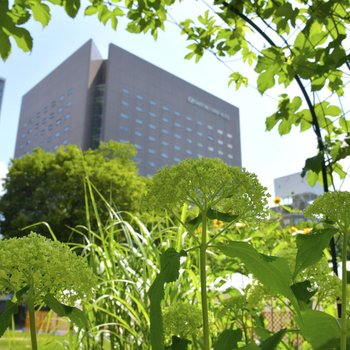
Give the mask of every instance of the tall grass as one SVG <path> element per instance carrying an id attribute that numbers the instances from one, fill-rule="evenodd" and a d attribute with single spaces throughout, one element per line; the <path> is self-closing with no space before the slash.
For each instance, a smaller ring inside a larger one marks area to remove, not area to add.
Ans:
<path id="1" fill-rule="evenodd" d="M 157 273 L 157 268 L 162 245 L 170 243 L 163 241 L 162 231 L 156 225 L 150 230 L 135 216 L 129 213 L 121 213 L 116 211 L 91 183 L 87 180 L 85 198 L 87 221 L 87 225 L 77 227 L 73 232 L 83 237 L 84 243 L 80 244 L 73 244 L 73 249 L 79 250 L 81 254 L 87 257 L 91 266 L 100 279 L 95 300 L 91 303 L 83 306 L 88 316 L 90 324 L 89 330 L 78 329 L 75 336 L 80 341 L 75 341 L 79 348 L 90 349 L 123 349 L 127 350 L 140 349 L 149 349 L 149 318 L 148 307 L 149 303 L 147 292 Z M 100 196 L 109 215 L 109 222 L 101 222 L 98 209 L 96 205 L 96 196 Z M 171 233 L 167 239 L 173 235 Z"/>

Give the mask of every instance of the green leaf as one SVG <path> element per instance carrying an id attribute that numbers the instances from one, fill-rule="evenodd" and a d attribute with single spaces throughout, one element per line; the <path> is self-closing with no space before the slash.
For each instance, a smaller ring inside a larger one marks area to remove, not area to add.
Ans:
<path id="1" fill-rule="evenodd" d="M 321 259 L 324 249 L 328 247 L 331 239 L 336 232 L 336 230 L 331 228 L 327 228 L 308 235 L 299 235 L 296 237 L 297 251 L 296 261 L 294 275 L 295 276 L 300 272 L 306 268 L 314 264 Z"/>
<path id="2" fill-rule="evenodd" d="M 0 55 L 3 60 L 6 60 L 10 54 L 11 52 L 11 44 L 8 35 L 4 33 L 4 32 L 1 27 L 0 30 Z"/>
<path id="3" fill-rule="evenodd" d="M 278 345 L 282 340 L 286 332 L 286 329 L 281 329 L 281 330 L 271 336 L 263 341 L 260 345 L 259 348 L 262 350 L 272 350 L 276 349 Z"/>
<path id="4" fill-rule="evenodd" d="M 5 303 L 5 307 L 4 311 L 0 314 L 0 337 L 2 337 L 6 330 L 10 325 L 11 324 L 12 316 L 18 312 L 18 307 L 17 303 L 15 303 L 9 300 L 8 299 Z"/>
<path id="5" fill-rule="evenodd" d="M 337 348 L 340 342 L 340 327 L 336 319 L 330 315 L 320 311 L 312 310 L 307 310 L 302 312 L 302 317 L 301 332 L 304 338 L 312 345 L 314 350 L 327 350 Z"/>
<path id="6" fill-rule="evenodd" d="M 308 171 L 312 171 L 317 174 L 321 172 L 322 170 L 322 166 L 324 159 L 323 160 L 323 155 L 322 153 L 318 153 L 316 156 L 309 158 L 306 159 L 305 164 L 305 165 L 302 171 L 301 175 L 303 178 Z"/>
<path id="7" fill-rule="evenodd" d="M 11 28 L 11 36 L 15 39 L 17 46 L 23 50 L 24 52 L 28 52 L 31 51 L 33 44 L 33 40 L 30 34 L 26 29 L 18 27 L 15 27 Z"/>
<path id="8" fill-rule="evenodd" d="M 230 329 L 228 330 L 224 330 L 219 336 L 217 340 L 214 345 L 214 350 L 232 350 L 237 348 L 237 344 L 242 338 L 242 333 L 241 329 L 238 329 L 234 330 Z"/>
<path id="9" fill-rule="evenodd" d="M 283 295 L 289 299 L 298 313 L 299 307 L 296 299 L 290 287 L 292 279 L 292 276 L 286 259 L 279 257 L 264 255 L 255 250 L 252 246 L 245 242 L 234 241 L 230 241 L 226 244 L 219 244 L 218 247 L 221 252 L 230 257 L 234 258 L 238 258 L 243 262 L 250 273 L 251 273 L 263 284 L 271 291 Z"/>
<path id="10" fill-rule="evenodd" d="M 80 0 L 65 0 L 64 3 L 64 8 L 66 12 L 71 18 L 75 18 L 80 8 L 81 4 L 80 5 Z M 92 7 L 91 5 L 90 7 Z"/>
<path id="11" fill-rule="evenodd" d="M 88 319 L 85 313 L 79 309 L 78 308 L 65 305 L 59 302 L 52 294 L 48 293 L 43 299 L 46 305 L 50 307 L 57 315 L 62 317 L 65 316 L 69 318 L 72 322 L 80 328 L 87 328 L 88 326 Z"/>
<path id="12" fill-rule="evenodd" d="M 91 5 L 87 7 L 86 6 L 84 13 L 84 15 L 88 16 L 96 14 L 98 11 L 97 7 L 96 7 L 92 5 Z"/>
<path id="13" fill-rule="evenodd" d="M 33 1 L 29 3 L 33 14 L 34 19 L 42 24 L 44 28 L 49 22 L 51 18 L 50 11 L 50 7 L 47 5 L 40 2 L 42 1 Z"/>
<path id="14" fill-rule="evenodd" d="M 161 302 L 164 297 L 164 287 L 165 283 L 176 281 L 179 275 L 180 263 L 180 258 L 187 255 L 183 250 L 179 254 L 174 248 L 169 248 L 161 255 L 160 262 L 161 267 L 159 273 L 149 289 L 148 293 L 150 301 L 150 320 L 151 344 L 153 350 L 164 350 L 163 335 L 163 324 L 161 306 Z"/>
<path id="15" fill-rule="evenodd" d="M 212 220 L 219 220 L 225 222 L 232 222 L 238 219 L 239 216 L 237 215 L 231 215 L 227 213 L 220 212 L 216 210 L 212 209 L 208 209 L 207 213 L 207 217 Z"/>
<path id="16" fill-rule="evenodd" d="M 176 336 L 172 336 L 172 343 L 171 345 L 166 347 L 165 349 L 168 350 L 187 350 L 188 348 L 188 346 L 191 342 L 190 341 L 186 339 L 182 339 Z"/>
<path id="17" fill-rule="evenodd" d="M 202 216 L 200 215 L 198 215 L 198 216 L 186 222 L 187 225 L 194 231 L 200 224 L 202 220 Z"/>
<path id="18" fill-rule="evenodd" d="M 316 293 L 316 290 L 311 290 L 311 285 L 310 281 L 306 280 L 306 281 L 296 283 L 291 286 L 292 290 L 298 301 L 300 308 L 303 309 L 307 308 L 309 305 L 311 308 L 311 300 L 312 296 Z"/>

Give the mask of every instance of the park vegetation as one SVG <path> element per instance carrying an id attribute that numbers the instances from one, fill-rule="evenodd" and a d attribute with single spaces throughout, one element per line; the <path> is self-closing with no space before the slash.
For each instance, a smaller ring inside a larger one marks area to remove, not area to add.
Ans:
<path id="1" fill-rule="evenodd" d="M 350 155 L 349 128 L 345 99 L 350 66 L 348 42 L 350 3 L 346 1 L 298 0 L 232 1 L 214 0 L 204 13 L 178 23 L 189 42 L 187 59 L 199 60 L 207 51 L 224 61 L 238 55 L 257 73 L 257 88 L 263 94 L 280 85 L 287 91 L 279 97 L 277 111 L 266 119 L 266 130 L 277 128 L 281 135 L 288 134 L 295 126 L 302 132 L 312 129 L 318 145 L 314 156 L 306 160 L 303 172 L 311 184 L 322 183 L 325 193 L 307 208 L 304 214 L 311 220 L 292 227 L 281 227 L 278 216 L 268 213 L 266 206 L 267 193 L 254 175 L 243 169 L 233 168 L 216 159 L 187 160 L 161 170 L 146 184 L 138 179 L 128 149 L 125 161 L 134 181 L 130 184 L 119 177 L 120 201 L 113 196 L 114 188 L 110 186 L 115 168 L 107 170 L 108 178 L 99 183 L 91 165 L 93 150 L 83 156 L 75 148 L 60 149 L 56 155 L 42 155 L 41 159 L 58 157 L 67 161 L 60 163 L 68 168 L 56 174 L 57 182 L 62 175 L 70 192 L 80 187 L 82 195 L 79 202 L 70 207 L 68 219 L 75 209 L 85 213 L 77 221 L 66 223 L 72 231 L 85 239 L 71 243 L 71 249 L 85 259 L 98 282 L 91 290 L 93 297 L 81 300 L 80 308 L 85 316 L 83 322 L 76 321 L 67 347 L 73 349 L 135 349 L 172 350 L 201 349 L 208 350 L 339 349 L 349 349 L 349 292 L 346 265 L 348 250 L 350 192 L 330 191 L 335 184 L 333 176 L 346 177 L 342 162 Z M 31 16 L 45 27 L 51 19 L 51 6 L 61 6 L 71 18 L 81 9 L 78 0 L 0 2 L 0 56 L 6 60 L 10 53 L 12 38 L 25 52 L 32 49 L 33 41 L 26 25 Z M 150 33 L 156 38 L 159 30 L 165 29 L 168 9 L 176 0 L 108 2 L 91 0 L 84 9 L 85 15 L 95 15 L 103 23 L 117 27 L 119 17 L 125 15 L 128 19 L 127 30 L 134 33 Z M 143 223 L 135 213 L 119 213 L 120 209 L 134 210 L 133 202 L 123 191 L 130 191 L 146 210 L 155 210 L 164 220 Z M 54 220 L 41 214 L 17 225 L 44 221 L 53 226 L 50 235 L 56 239 L 62 233 Z M 66 176 L 73 154 L 79 153 L 81 167 L 77 176 Z M 248 84 L 248 79 L 239 72 L 231 72 L 229 82 L 239 88 Z M 249 276 L 249 283 L 239 288 L 229 283 L 234 273 Z M 0 323 L 4 332 L 15 309 L 8 302 L 8 310 L 0 315 Z M 69 194 L 52 184 L 44 182 L 52 196 L 59 196 L 53 203 L 60 203 L 59 197 Z M 338 278 L 336 241 L 342 242 L 340 250 L 342 273 Z M 31 283 L 25 283 L 16 297 L 30 296 Z M 35 164 L 29 173 L 34 174 L 42 166 L 29 156 L 23 158 Z M 0 287 L 8 289 L 7 281 L 11 274 L 0 277 Z M 25 182 L 19 181 L 11 191 L 24 190 Z M 285 320 L 277 326 L 274 321 L 282 314 Z M 56 210 L 65 212 L 64 200 Z M 11 221 L 16 221 L 16 200 Z M 299 92 L 288 92 L 289 87 L 297 87 Z M 3 228 L 5 235 L 16 230 Z M 47 270 L 41 278 L 51 276 Z M 20 274 L 25 267 L 18 266 Z M 42 151 L 36 150 L 38 159 Z"/>

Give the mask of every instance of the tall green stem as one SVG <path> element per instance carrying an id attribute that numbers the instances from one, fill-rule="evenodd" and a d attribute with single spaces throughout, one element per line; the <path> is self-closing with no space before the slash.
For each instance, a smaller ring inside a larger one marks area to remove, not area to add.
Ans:
<path id="1" fill-rule="evenodd" d="M 38 350 L 36 332 L 35 317 L 34 300 L 33 291 L 33 287 L 32 285 L 29 291 L 29 297 L 27 302 L 29 315 L 30 326 L 30 330 L 31 340 L 32 350 Z"/>
<path id="2" fill-rule="evenodd" d="M 203 350 L 210 350 L 209 322 L 208 313 L 207 289 L 206 272 L 206 260 L 207 238 L 207 217 L 205 211 L 202 215 L 202 236 L 200 248 L 200 273 L 201 295 L 202 314 L 203 326 L 203 341 L 204 345 Z"/>
<path id="3" fill-rule="evenodd" d="M 342 255 L 342 286 L 341 319 L 341 350 L 346 350 L 347 336 L 347 314 L 346 310 L 347 296 L 347 270 L 346 266 L 347 262 L 347 244 L 348 234 L 347 230 L 344 230 L 343 236 Z"/>

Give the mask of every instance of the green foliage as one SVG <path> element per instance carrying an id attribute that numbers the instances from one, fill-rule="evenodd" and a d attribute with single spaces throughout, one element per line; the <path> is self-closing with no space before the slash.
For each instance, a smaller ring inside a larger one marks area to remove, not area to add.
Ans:
<path id="1" fill-rule="evenodd" d="M 179 253 L 172 248 L 168 248 L 161 256 L 161 268 L 159 273 L 149 289 L 150 307 L 150 320 L 151 342 L 153 350 L 160 350 L 164 349 L 163 328 L 163 321 L 161 309 L 161 302 L 164 298 L 164 283 L 175 282 L 179 275 L 180 263 L 180 257 L 187 254 L 183 251 Z"/>
<path id="2" fill-rule="evenodd" d="M 85 200 L 86 178 L 98 188 L 100 193 L 121 210 L 136 211 L 142 194 L 145 188 L 145 180 L 137 175 L 136 166 L 132 158 L 135 154 L 135 150 L 132 146 L 115 142 L 103 143 L 96 149 L 83 152 L 75 145 L 59 148 L 55 154 L 45 152 L 39 148 L 32 153 L 21 158 L 12 160 L 4 185 L 6 192 L 0 199 L 0 210 L 3 214 L 5 220 L 0 223 L 1 233 L 6 237 L 20 236 L 25 233 L 20 231 L 23 227 L 40 222 L 47 222 L 55 233 L 58 240 L 66 242 L 71 240 L 72 227 L 86 222 Z M 102 199 L 96 198 L 96 204 L 102 221 L 106 221 L 109 215 L 106 210 Z M 48 235 L 47 229 L 43 226 L 37 226 L 35 230 L 44 235 Z M 78 240 L 76 234 L 72 240 Z"/>
<path id="3" fill-rule="evenodd" d="M 96 278 L 88 267 L 86 260 L 72 252 L 67 246 L 57 241 L 52 241 L 34 233 L 25 237 L 0 240 L 0 287 L 1 291 L 6 293 L 17 292 L 28 286 L 33 286 L 32 296 L 35 304 L 40 304 L 48 293 L 50 293 L 61 301 L 72 304 L 79 299 L 91 298 L 94 287 L 97 282 Z M 28 289 L 27 292 L 21 295 L 18 302 L 25 301 L 28 296 Z"/>
<path id="4" fill-rule="evenodd" d="M 350 217 L 349 213 L 350 199 L 350 192 L 330 192 L 324 194 L 316 199 L 304 212 L 306 216 L 320 218 L 324 220 L 329 220 L 334 223 L 337 227 L 341 228 L 341 231 L 345 230 L 350 231 Z"/>
<path id="5" fill-rule="evenodd" d="M 157 172 L 151 182 L 145 203 L 147 207 L 157 210 L 166 210 L 173 211 L 181 206 L 185 203 L 189 203 L 199 208 L 200 212 L 204 212 L 206 216 L 209 209 L 215 209 L 221 212 L 236 215 L 239 220 L 256 220 L 265 216 L 267 199 L 266 189 L 260 185 L 255 175 L 248 172 L 237 167 L 230 167 L 222 161 L 218 159 L 204 158 L 198 159 L 187 159 L 174 166 L 165 168 Z"/>

